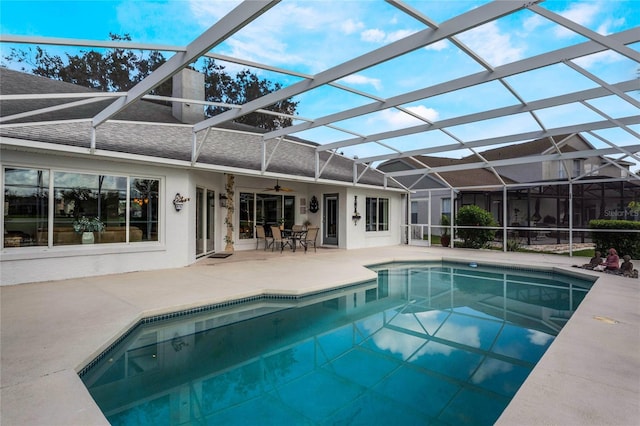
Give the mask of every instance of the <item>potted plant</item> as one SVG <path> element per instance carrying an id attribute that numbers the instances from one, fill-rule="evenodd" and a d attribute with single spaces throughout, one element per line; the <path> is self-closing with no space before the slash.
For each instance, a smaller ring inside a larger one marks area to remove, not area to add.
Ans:
<path id="1" fill-rule="evenodd" d="M 443 247 L 449 247 L 451 239 L 450 235 L 449 234 L 449 228 L 451 223 L 450 220 L 449 216 L 448 216 L 444 214 L 442 215 L 441 216 L 441 226 L 444 227 L 442 231 L 441 238 L 441 243 Z"/>
<path id="2" fill-rule="evenodd" d="M 308 227 L 312 224 L 310 220 L 306 219 L 303 222 L 303 227 L 305 230 L 309 228 Z"/>
<path id="3" fill-rule="evenodd" d="M 88 218 L 87 216 L 82 216 L 73 222 L 73 227 L 75 232 L 82 234 L 82 244 L 90 244 L 94 243 L 94 232 L 103 232 L 105 228 L 105 224 L 97 217 Z"/>
<path id="4" fill-rule="evenodd" d="M 278 220 L 279 226 L 281 230 L 284 230 L 285 218 L 283 217 Z"/>

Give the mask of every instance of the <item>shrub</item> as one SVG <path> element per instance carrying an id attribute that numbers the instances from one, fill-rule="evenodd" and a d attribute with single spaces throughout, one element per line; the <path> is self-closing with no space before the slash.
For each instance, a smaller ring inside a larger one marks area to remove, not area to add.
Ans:
<path id="1" fill-rule="evenodd" d="M 516 239 L 508 239 L 507 242 L 507 246 L 506 244 L 507 251 L 510 251 L 515 252 L 519 250 L 521 245 L 520 246 L 520 241 Z"/>
<path id="2" fill-rule="evenodd" d="M 448 235 L 449 228 L 450 224 L 450 220 L 448 215 L 442 214 L 440 224 L 443 228 L 441 230 L 441 235 Z"/>
<path id="3" fill-rule="evenodd" d="M 491 213 L 475 205 L 469 205 L 461 208 L 456 215 L 456 225 L 461 226 L 489 227 L 496 226 L 496 224 Z M 463 239 L 462 246 L 472 248 L 483 248 L 488 242 L 493 240 L 495 235 L 495 230 L 466 228 L 457 230 L 459 238 Z"/>
<path id="4" fill-rule="evenodd" d="M 595 245 L 596 249 L 605 254 L 610 247 L 616 248 L 620 257 L 628 254 L 634 259 L 640 258 L 640 233 L 634 232 L 600 232 L 591 232 L 591 238 Z M 589 228 L 603 230 L 609 229 L 622 230 L 640 230 L 640 222 L 624 220 L 591 220 L 589 223 Z"/>

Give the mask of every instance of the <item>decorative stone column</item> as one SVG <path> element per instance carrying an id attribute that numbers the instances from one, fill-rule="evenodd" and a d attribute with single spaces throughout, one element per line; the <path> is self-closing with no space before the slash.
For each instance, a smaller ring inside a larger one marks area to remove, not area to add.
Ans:
<path id="1" fill-rule="evenodd" d="M 226 174 L 226 182 L 225 186 L 227 201 L 227 213 L 225 218 L 226 230 L 225 243 L 226 243 L 224 251 L 227 252 L 234 252 L 234 228 L 233 224 L 234 214 L 235 209 L 234 206 L 234 196 L 235 176 L 232 174 Z"/>

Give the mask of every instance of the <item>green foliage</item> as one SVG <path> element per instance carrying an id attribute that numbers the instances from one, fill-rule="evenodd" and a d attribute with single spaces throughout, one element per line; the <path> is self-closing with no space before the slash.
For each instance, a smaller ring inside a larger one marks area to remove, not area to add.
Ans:
<path id="1" fill-rule="evenodd" d="M 463 227 L 490 227 L 497 226 L 491 213 L 475 205 L 469 205 L 461 208 L 456 216 L 456 225 Z M 481 248 L 494 239 L 495 231 L 487 229 L 463 229 L 457 229 L 458 238 L 464 239 L 461 246 L 469 248 Z"/>
<path id="2" fill-rule="evenodd" d="M 160 51 L 135 51 L 130 49 L 114 48 L 103 50 L 81 50 L 79 54 L 66 53 L 62 56 L 49 53 L 37 45 L 34 50 L 11 48 L 9 54 L 3 57 L 3 67 L 8 63 L 21 64 L 21 70 L 52 79 L 59 80 L 106 92 L 121 92 L 129 90 L 167 61 Z M 204 58 L 200 71 L 205 75 L 205 101 L 240 105 L 282 88 L 281 84 L 262 79 L 247 69 L 241 70 L 234 77 L 225 72 L 225 67 L 216 63 L 214 59 Z M 236 122 L 269 130 L 273 130 L 293 125 L 293 118 L 257 113 L 252 113 L 236 118 Z M 295 116 L 298 102 L 285 99 L 263 109 Z M 160 96 L 172 96 L 172 80 L 169 79 L 148 93 Z M 207 116 L 213 116 L 229 109 L 221 106 L 209 106 L 206 110 Z M 130 35 L 109 34 L 110 40 L 127 42 L 131 41 Z"/>
<path id="3" fill-rule="evenodd" d="M 90 218 L 83 216 L 73 222 L 73 227 L 76 232 L 80 233 L 87 232 L 102 232 L 106 226 L 104 224 L 99 218 L 95 217 Z"/>
<path id="4" fill-rule="evenodd" d="M 451 223 L 450 224 L 450 220 L 449 216 L 443 214 L 441 217 L 440 225 L 444 227 L 443 229 L 442 227 L 442 235 L 448 235 L 449 228 Z"/>
<path id="5" fill-rule="evenodd" d="M 519 240 L 515 239 L 508 239 L 506 245 L 507 251 L 515 252 L 519 250 L 521 245 Z"/>
<path id="6" fill-rule="evenodd" d="M 606 232 L 601 231 L 597 232 L 592 232 L 591 236 L 596 248 L 604 254 L 612 247 L 616 249 L 620 257 L 627 254 L 636 259 L 640 258 L 640 233 L 634 232 Z M 640 230 L 640 222 L 624 220 L 591 220 L 588 228 L 600 230 Z"/>

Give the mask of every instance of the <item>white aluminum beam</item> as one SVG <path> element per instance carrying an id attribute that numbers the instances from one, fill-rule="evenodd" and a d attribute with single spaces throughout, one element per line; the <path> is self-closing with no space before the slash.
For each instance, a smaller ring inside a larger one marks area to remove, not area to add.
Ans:
<path id="1" fill-rule="evenodd" d="M 501 1 L 487 4 L 455 17 L 443 23 L 438 30 L 426 29 L 402 39 L 319 73 L 314 76 L 312 80 L 305 80 L 271 93 L 247 103 L 239 110 L 227 111 L 216 116 L 198 123 L 194 127 L 194 131 L 200 131 L 208 127 L 232 120 L 273 104 L 280 101 L 329 83 L 362 70 L 442 40 L 446 38 L 465 31 L 519 10 L 526 6 L 518 2 L 512 2 Z M 276 137 L 270 134 L 270 138 Z"/>
<path id="2" fill-rule="evenodd" d="M 636 62 L 640 62 L 640 53 L 613 39 L 602 35 L 572 21 L 562 16 L 536 5 L 530 5 L 529 9 L 538 14 L 556 23 L 598 43 L 607 48 L 613 50 L 626 57 Z"/>
<path id="3" fill-rule="evenodd" d="M 273 137 L 285 134 L 291 134 L 317 127 L 336 121 L 344 120 L 375 112 L 384 109 L 406 104 L 489 82 L 562 62 L 568 59 L 572 59 L 600 52 L 606 50 L 600 45 L 590 40 L 581 44 L 564 48 L 522 60 L 497 67 L 493 73 L 483 71 L 446 82 L 390 98 L 389 97 L 383 106 L 378 103 L 372 103 L 315 119 L 312 123 L 304 123 L 268 133 L 265 137 Z M 640 31 L 634 30 L 628 30 L 623 32 L 607 36 L 623 43 L 631 43 L 640 41 Z M 340 146 L 334 143 L 318 146 L 318 150 L 333 149 Z"/>
<path id="4" fill-rule="evenodd" d="M 593 130 L 598 130 L 618 127 L 611 120 L 600 121 L 556 128 L 543 131 L 536 131 L 472 141 L 465 142 L 463 146 L 456 144 L 442 145 L 426 148 L 408 151 L 398 154 L 389 154 L 369 157 L 356 160 L 358 162 L 373 162 L 421 155 L 425 155 L 445 152 L 468 148 L 477 148 L 500 144 L 533 140 L 549 136 L 554 136 Z M 631 125 L 640 124 L 640 115 L 616 119 L 619 123 L 626 126 Z"/>
<path id="5" fill-rule="evenodd" d="M 168 79 L 216 45 L 220 43 L 245 26 L 279 2 L 281 0 L 252 0 L 243 2 L 187 46 L 186 51 L 177 53 L 150 75 L 131 89 L 125 98 L 120 98 L 95 116 L 92 123 L 94 127 L 98 126 L 133 102 L 139 99 L 151 90 Z"/>
<path id="6" fill-rule="evenodd" d="M 582 100 L 592 99 L 611 95 L 610 91 L 601 87 L 581 91 L 530 102 L 526 105 L 518 104 L 447 119 L 431 123 L 408 127 L 396 130 L 378 133 L 361 138 L 353 138 L 322 145 L 322 148 L 330 147 L 339 148 L 415 134 L 436 130 L 459 125 L 472 123 L 517 114 L 578 102 Z M 636 90 L 638 86 L 637 79 L 615 84 L 611 86 L 619 92 Z"/>
<path id="7" fill-rule="evenodd" d="M 407 176 L 423 174 L 449 172 L 455 172 L 463 170 L 485 169 L 488 167 L 496 167 L 535 163 L 549 161 L 554 161 L 600 157 L 606 155 L 618 154 L 621 152 L 616 148 L 605 148 L 601 149 L 574 151 L 566 153 L 528 156 L 490 161 L 487 163 L 482 162 L 458 164 L 454 165 L 446 166 L 433 167 L 429 170 L 423 169 L 416 169 L 392 172 L 387 172 L 386 175 L 393 177 Z M 629 151 L 640 152 L 640 144 L 626 147 Z"/>

